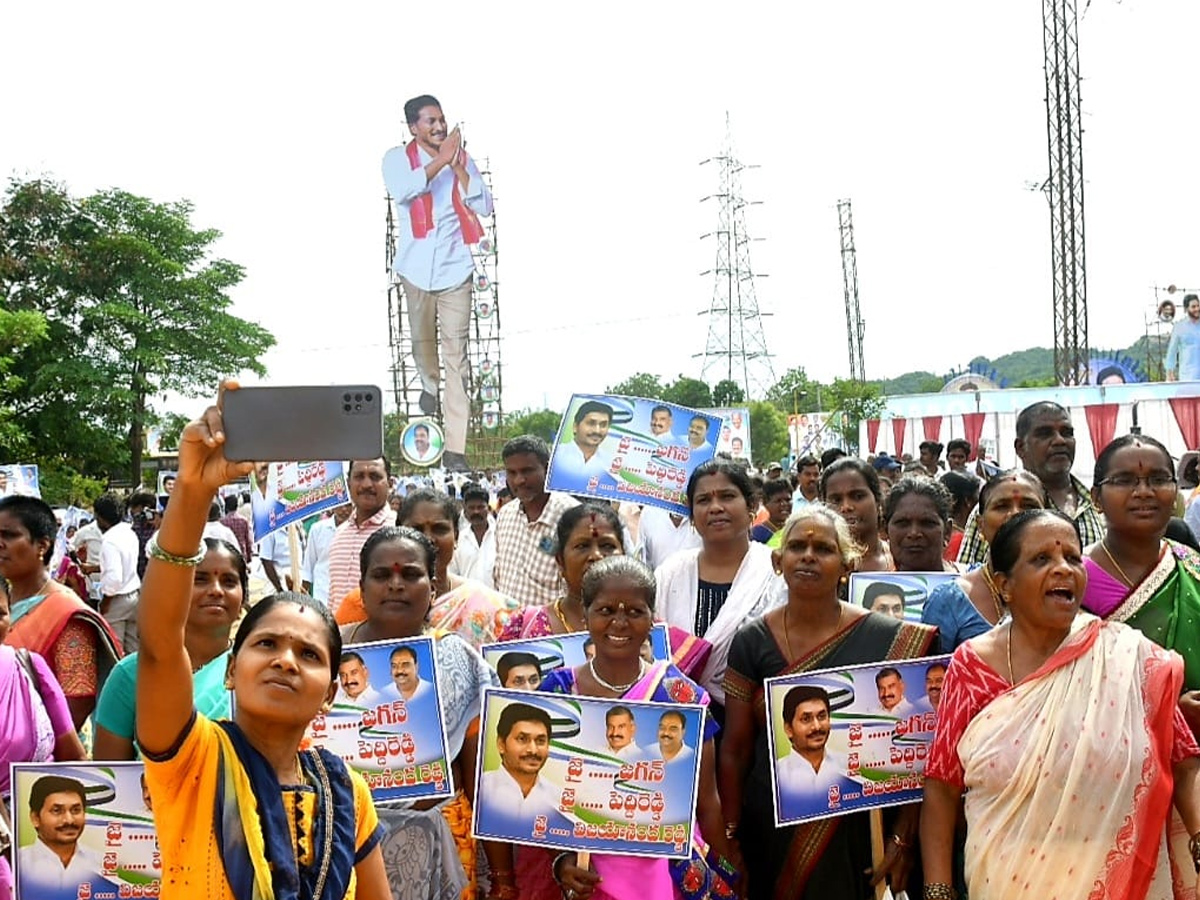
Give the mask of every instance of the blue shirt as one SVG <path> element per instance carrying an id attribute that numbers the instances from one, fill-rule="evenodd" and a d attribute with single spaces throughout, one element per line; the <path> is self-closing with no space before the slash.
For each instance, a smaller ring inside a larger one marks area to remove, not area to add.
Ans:
<path id="1" fill-rule="evenodd" d="M 1164 364 L 1167 372 L 1174 371 L 1178 366 L 1178 379 L 1182 381 L 1200 380 L 1200 323 L 1187 318 L 1175 324 L 1169 341 Z"/>

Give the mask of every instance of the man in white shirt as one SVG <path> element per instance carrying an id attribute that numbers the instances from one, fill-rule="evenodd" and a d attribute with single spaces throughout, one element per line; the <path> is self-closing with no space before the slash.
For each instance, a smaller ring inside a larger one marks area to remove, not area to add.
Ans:
<path id="1" fill-rule="evenodd" d="M 670 556 L 680 550 L 702 546 L 702 539 L 694 527 L 689 517 L 671 513 L 664 509 L 647 505 L 642 509 L 639 533 L 640 542 L 637 555 L 652 569 L 656 569 Z"/>
<path id="2" fill-rule="evenodd" d="M 882 669 L 876 674 L 876 681 L 879 703 L 879 708 L 874 711 L 904 719 L 912 715 L 917 711 L 915 705 L 905 698 L 905 689 L 902 677 L 898 669 L 889 666 Z"/>
<path id="3" fill-rule="evenodd" d="M 827 752 L 826 747 L 830 733 L 830 708 L 828 694 L 823 688 L 809 685 L 799 685 L 790 689 L 785 696 L 782 709 L 784 730 L 792 749 L 790 753 L 776 762 L 776 780 L 780 797 L 796 801 L 823 799 L 829 788 L 845 777 L 844 761 L 836 755 Z"/>
<path id="4" fill-rule="evenodd" d="M 81 885 L 90 883 L 93 891 L 105 887 L 101 874 L 102 864 L 98 854 L 78 846 L 86 824 L 86 795 L 82 784 L 74 779 L 57 775 L 45 775 L 33 782 L 29 797 L 30 818 L 37 836 L 33 843 L 18 849 L 20 882 L 26 896 L 60 896 L 59 891 L 75 893 Z M 37 888 L 38 894 L 30 893 L 29 888 Z"/>
<path id="5" fill-rule="evenodd" d="M 447 570 L 451 573 L 492 586 L 492 570 L 495 558 L 494 518 L 490 515 L 488 491 L 477 485 L 469 483 L 463 486 L 462 495 L 464 521 L 460 525 L 455 552 Z"/>
<path id="6" fill-rule="evenodd" d="M 619 758 L 636 760 L 645 756 L 642 750 L 635 742 L 637 724 L 632 712 L 628 707 L 618 705 L 610 708 L 605 714 L 606 730 L 606 737 L 609 749 Z"/>
<path id="7" fill-rule="evenodd" d="M 821 501 L 818 495 L 821 470 L 820 462 L 815 456 L 806 455 L 799 458 L 795 464 L 798 484 L 792 498 L 792 513 L 797 512 L 811 505 L 819 505 Z"/>
<path id="8" fill-rule="evenodd" d="M 601 449 L 608 435 L 613 415 L 612 407 L 599 401 L 589 400 L 581 404 L 573 416 L 573 440 L 569 443 L 562 444 L 555 450 L 555 468 L 577 476 L 585 483 L 588 477 L 606 474 L 612 457 Z"/>
<path id="9" fill-rule="evenodd" d="M 110 493 L 97 498 L 93 508 L 97 524 L 103 534 L 100 551 L 100 574 L 99 589 L 101 597 L 99 611 L 109 623 L 120 641 L 124 654 L 128 655 L 138 649 L 137 605 L 139 596 L 140 580 L 137 570 L 140 543 L 130 524 L 123 521 L 124 507 L 121 499 Z"/>
<path id="10" fill-rule="evenodd" d="M 552 729 L 549 715 L 543 708 L 520 702 L 511 702 L 501 711 L 497 724 L 497 745 L 502 767 L 482 774 L 480 785 L 481 817 L 500 817 L 531 823 L 536 816 L 555 813 L 561 792 L 539 775 L 549 757 Z"/>
<path id="11" fill-rule="evenodd" d="M 302 585 L 305 592 L 327 604 L 329 603 L 330 576 L 329 571 L 329 554 L 337 527 L 347 520 L 353 509 L 352 504 L 346 503 L 333 509 L 331 516 L 320 519 L 310 528 L 302 562 Z"/>
<path id="12" fill-rule="evenodd" d="M 218 500 L 214 500 L 210 505 L 209 515 L 202 534 L 203 538 L 210 538 L 224 541 L 236 548 L 240 549 L 237 537 L 231 528 L 220 521 L 224 505 Z"/>
<path id="13" fill-rule="evenodd" d="M 455 472 L 469 469 L 465 455 L 468 414 L 468 346 L 474 264 L 471 249 L 485 234 L 478 218 L 492 215 L 492 197 L 476 165 L 466 153 L 459 127 L 449 130 L 438 99 L 423 94 L 404 103 L 404 112 L 412 142 L 389 150 L 383 159 L 383 177 L 389 194 L 397 208 L 397 244 L 393 270 L 405 291 L 414 359 L 422 382 L 421 410 L 430 416 L 436 412 L 439 383 L 439 339 L 446 380 L 443 407 L 445 434 L 444 467 Z"/>
<path id="14" fill-rule="evenodd" d="M 698 455 L 707 453 L 710 457 L 714 447 L 707 439 L 709 428 L 709 421 L 702 416 L 696 415 L 690 421 L 687 435 L 689 448 L 693 454 Z"/>
<path id="15" fill-rule="evenodd" d="M 420 678 L 416 652 L 411 647 L 401 646 L 392 651 L 390 658 L 390 669 L 394 684 L 386 685 L 379 694 L 384 701 L 401 699 L 409 703 L 422 695 L 430 688 L 430 683 Z"/>
<path id="16" fill-rule="evenodd" d="M 339 686 L 334 703 L 351 704 L 370 710 L 384 701 L 380 693 L 371 687 L 369 671 L 361 655 L 356 652 L 348 651 L 341 654 L 338 672 Z"/>
<path id="17" fill-rule="evenodd" d="M 927 667 L 925 677 L 926 695 L 918 700 L 916 704 L 918 710 L 936 711 L 940 703 L 942 688 L 947 668 L 946 664 L 938 662 Z"/>
<path id="18" fill-rule="evenodd" d="M 669 764 L 676 762 L 686 762 L 694 756 L 694 750 L 683 742 L 685 719 L 681 712 L 674 710 L 669 710 L 660 716 L 658 731 L 658 752 L 662 759 Z"/>

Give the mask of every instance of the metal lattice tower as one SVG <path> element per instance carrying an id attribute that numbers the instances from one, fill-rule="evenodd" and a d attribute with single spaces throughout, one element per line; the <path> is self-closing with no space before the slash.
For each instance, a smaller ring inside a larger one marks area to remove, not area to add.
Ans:
<path id="1" fill-rule="evenodd" d="M 1049 177 L 1045 188 L 1050 205 L 1054 314 L 1054 355 L 1056 380 L 1063 385 L 1085 384 L 1088 378 L 1088 328 L 1087 324 L 1083 168 L 1080 85 L 1076 5 L 1075 0 L 1043 0 L 1046 102 L 1049 163 Z"/>
<path id="2" fill-rule="evenodd" d="M 848 348 L 851 380 L 865 381 L 865 369 L 863 347 L 865 323 L 861 316 L 858 291 L 858 284 L 851 201 L 845 198 L 837 203 L 845 302 Z"/>
<path id="3" fill-rule="evenodd" d="M 719 201 L 718 230 L 701 237 L 715 237 L 717 241 L 715 267 L 700 274 L 714 276 L 713 296 L 708 313 L 708 334 L 702 369 L 701 378 L 711 385 L 726 379 L 741 385 L 747 399 L 762 398 L 775 383 L 775 376 L 762 325 L 762 317 L 770 314 L 760 312 L 755 289 L 756 276 L 751 269 L 749 247 L 751 239 L 747 233 L 744 210 L 750 203 L 743 198 L 741 191 L 741 171 L 753 167 L 740 162 L 734 154 L 728 114 L 726 114 L 726 139 L 722 155 L 705 160 L 700 165 L 715 162 L 720 164 L 720 184 L 718 193 L 703 198 L 701 202 L 714 198 Z"/>
<path id="4" fill-rule="evenodd" d="M 480 219 L 485 234 L 473 248 L 472 305 L 468 347 L 469 376 L 468 393 L 471 403 L 468 422 L 467 455 L 473 466 L 498 465 L 503 438 L 501 427 L 504 419 L 497 270 L 496 215 L 494 210 L 492 216 Z M 389 340 L 393 394 L 399 412 L 408 419 L 425 417 L 419 406 L 422 383 L 413 357 L 406 298 L 403 286 L 392 274 L 398 234 L 394 201 L 387 197 L 385 257 L 389 282 L 388 293 Z M 488 160 L 476 160 L 490 190 L 492 181 Z M 437 404 L 441 407 L 440 390 Z M 445 372 L 442 364 L 443 385 Z"/>

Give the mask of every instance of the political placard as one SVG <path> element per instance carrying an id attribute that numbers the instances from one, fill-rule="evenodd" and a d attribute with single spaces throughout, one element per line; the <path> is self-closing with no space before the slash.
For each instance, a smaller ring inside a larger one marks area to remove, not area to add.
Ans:
<path id="1" fill-rule="evenodd" d="M 13 464 L 11 465 L 0 465 L 0 497 L 13 496 L 26 496 L 41 497 L 39 481 L 39 469 L 37 465 Z"/>
<path id="2" fill-rule="evenodd" d="M 873 808 L 921 801 L 924 766 L 934 734 L 942 686 L 949 655 L 906 661 L 891 661 L 808 672 L 765 679 L 768 745 L 771 752 L 776 824 L 781 826 Z"/>
<path id="3" fill-rule="evenodd" d="M 316 717 L 306 731 L 307 740 L 339 756 L 364 777 L 376 801 L 423 799 L 454 796 L 454 787 L 440 698 L 432 637 L 417 637 L 404 640 L 345 645 L 339 663 L 339 686 L 330 712 Z"/>
<path id="4" fill-rule="evenodd" d="M 923 609 L 930 593 L 939 585 L 959 577 L 957 572 L 863 572 L 850 574 L 847 599 L 853 604 L 913 623 L 921 622 Z"/>
<path id="5" fill-rule="evenodd" d="M 499 674 L 501 687 L 533 690 L 551 670 L 566 667 L 572 668 L 585 664 L 594 652 L 589 632 L 582 631 L 566 634 L 482 644 L 480 650 L 486 662 Z M 671 655 L 667 626 L 661 623 L 653 626 L 642 648 L 642 658 L 649 664 L 659 661 L 670 661 Z"/>
<path id="6" fill-rule="evenodd" d="M 548 472 L 547 487 L 551 490 L 609 500 L 623 500 L 660 507 L 687 516 L 686 485 L 695 468 L 713 457 L 721 428 L 720 416 L 656 400 L 612 395 L 573 395 L 571 399 L 558 432 Z"/>
<path id="7" fill-rule="evenodd" d="M 705 712 L 702 706 L 588 697 L 488 688 L 484 695 L 480 735 L 480 759 L 472 832 L 478 838 L 563 849 L 673 858 L 688 857 L 695 820 L 696 796 Z"/>
<path id="8" fill-rule="evenodd" d="M 740 407 L 738 408 L 715 408 L 702 411 L 721 417 L 721 428 L 715 445 L 717 453 L 725 453 L 737 459 L 752 460 L 750 417 L 748 408 Z"/>
<path id="9" fill-rule="evenodd" d="M 268 534 L 321 512 L 349 502 L 345 463 L 338 461 L 326 462 L 277 462 L 261 465 L 256 475 L 256 480 L 261 479 L 264 469 L 266 478 L 265 490 L 260 482 L 251 492 L 251 505 L 255 541 L 260 540 Z"/>
<path id="10" fill-rule="evenodd" d="M 21 763 L 12 765 L 13 856 L 16 900 L 76 900 L 80 898 L 157 897 L 160 892 L 162 870 L 150 799 L 142 774 L 144 766 L 139 762 L 119 763 Z"/>

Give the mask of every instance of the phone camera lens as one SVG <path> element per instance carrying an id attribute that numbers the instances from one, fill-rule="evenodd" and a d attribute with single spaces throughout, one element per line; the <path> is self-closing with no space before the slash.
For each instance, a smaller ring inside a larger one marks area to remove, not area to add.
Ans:
<path id="1" fill-rule="evenodd" d="M 373 396 L 370 392 L 365 395 L 365 398 L 367 402 L 371 402 L 373 400 Z"/>
<path id="2" fill-rule="evenodd" d="M 360 393 L 356 393 L 355 396 L 355 400 L 359 402 L 361 402 L 364 396 Z"/>
<path id="3" fill-rule="evenodd" d="M 351 406 L 348 402 L 343 405 L 344 412 L 348 412 L 347 413 L 351 411 Z"/>
<path id="4" fill-rule="evenodd" d="M 343 400 L 347 402 L 351 400 L 351 394 L 347 393 L 343 395 Z"/>

